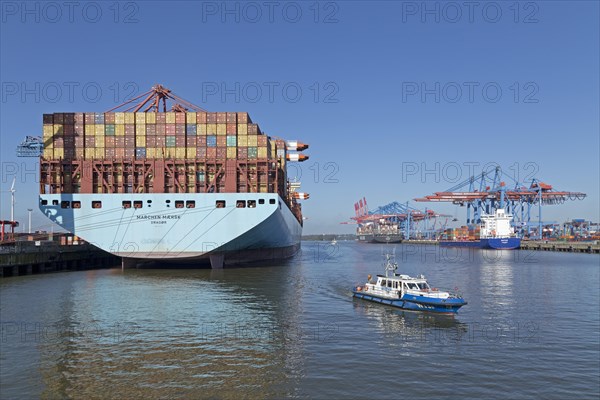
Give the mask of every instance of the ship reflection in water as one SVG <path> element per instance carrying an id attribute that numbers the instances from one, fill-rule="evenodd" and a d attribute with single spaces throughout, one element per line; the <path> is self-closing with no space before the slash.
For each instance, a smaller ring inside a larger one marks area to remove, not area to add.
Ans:
<path id="1" fill-rule="evenodd" d="M 107 272 L 89 272 L 90 279 L 78 284 L 61 299 L 62 313 L 68 317 L 50 328 L 40 347 L 40 360 L 44 389 L 41 397 L 72 397 L 91 398 L 107 396 L 113 398 L 140 398 L 150 393 L 155 397 L 239 398 L 240 391 L 257 398 L 286 396 L 285 387 L 274 384 L 292 379 L 296 371 L 302 371 L 302 342 L 310 335 L 277 312 L 274 305 L 281 300 L 282 291 L 274 290 L 253 291 L 251 280 L 238 282 L 220 271 L 176 272 L 126 270 L 121 286 L 113 289 L 109 283 L 94 279 Z M 104 305 L 102 309 L 91 307 L 96 301 Z M 118 279 L 121 272 L 113 269 L 113 277 Z M 265 375 L 271 381 L 265 386 Z"/>

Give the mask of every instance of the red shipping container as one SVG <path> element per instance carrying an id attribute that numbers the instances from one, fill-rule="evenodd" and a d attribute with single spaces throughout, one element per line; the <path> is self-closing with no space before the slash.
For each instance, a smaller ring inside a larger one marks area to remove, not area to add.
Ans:
<path id="1" fill-rule="evenodd" d="M 85 146 L 86 148 L 90 148 L 95 147 L 96 144 L 94 136 L 86 136 L 85 139 Z M 104 143 L 103 142 L 103 146 L 98 146 L 100 147 L 104 147 Z"/>
<path id="2" fill-rule="evenodd" d="M 207 123 L 207 113 L 205 112 L 197 112 L 197 124 L 203 124 Z"/>
<path id="3" fill-rule="evenodd" d="M 77 124 L 77 122 L 74 126 L 74 135 L 77 136 L 83 136 L 85 133 L 84 125 L 82 124 Z"/>
<path id="4" fill-rule="evenodd" d="M 218 136 L 217 135 L 216 140 L 217 147 L 226 147 L 227 143 L 227 137 L 225 136 Z"/>
<path id="5" fill-rule="evenodd" d="M 82 136 L 80 137 L 75 137 L 74 140 L 74 144 L 76 148 L 84 148 L 85 143 L 84 141 L 84 137 Z M 91 138 L 94 139 L 94 137 Z"/>
<path id="6" fill-rule="evenodd" d="M 126 157 L 125 156 L 125 149 L 123 148 L 116 148 L 114 149 L 115 153 L 115 157 L 120 158 Z"/>
<path id="7" fill-rule="evenodd" d="M 114 158 L 116 153 L 114 148 L 106 148 L 105 151 L 105 156 L 108 157 Z"/>
<path id="8" fill-rule="evenodd" d="M 203 159 L 207 157 L 207 148 L 205 147 L 197 147 L 196 152 L 196 158 Z"/>
<path id="9" fill-rule="evenodd" d="M 105 112 L 104 117 L 105 124 L 115 124 L 115 114 L 113 113 L 106 113 Z"/>
<path id="10" fill-rule="evenodd" d="M 227 135 L 236 135 L 237 133 L 237 124 L 232 124 L 228 123 L 226 126 L 226 131 Z"/>
<path id="11" fill-rule="evenodd" d="M 207 121 L 205 122 L 211 124 L 218 122 L 217 121 L 217 113 L 213 112 L 208 112 L 206 116 Z"/>
<path id="12" fill-rule="evenodd" d="M 258 128 L 256 124 L 248 124 L 248 134 L 251 135 L 257 135 L 258 133 Z"/>
<path id="13" fill-rule="evenodd" d="M 125 158 L 134 158 L 135 156 L 135 148 L 126 148 L 124 149 L 125 155 L 124 153 Z"/>
<path id="14" fill-rule="evenodd" d="M 165 136 L 156 136 L 156 147 L 165 147 L 166 143 L 166 139 Z"/>
<path id="15" fill-rule="evenodd" d="M 155 136 L 150 136 L 146 137 L 146 147 L 151 148 L 156 147 L 157 139 L 157 137 Z"/>
<path id="16" fill-rule="evenodd" d="M 186 137 L 185 135 L 183 136 L 176 136 L 175 143 L 177 148 L 185 148 L 186 146 Z"/>
<path id="17" fill-rule="evenodd" d="M 66 124 L 74 124 L 74 113 L 65 113 L 63 115 L 65 125 Z"/>
<path id="18" fill-rule="evenodd" d="M 53 141 L 55 149 L 56 148 L 63 148 L 64 146 L 64 141 L 63 137 L 54 137 Z"/>
<path id="19" fill-rule="evenodd" d="M 84 118 L 85 124 L 95 124 L 95 113 L 85 113 Z"/>
<path id="20" fill-rule="evenodd" d="M 126 148 L 134 148 L 136 147 L 136 143 L 135 136 L 131 137 L 125 137 L 124 146 Z M 117 142 L 118 144 L 118 141 Z"/>
<path id="21" fill-rule="evenodd" d="M 238 112 L 237 115 L 237 123 L 240 124 L 245 124 L 250 123 L 252 122 L 247 112 Z"/>
<path id="22" fill-rule="evenodd" d="M 135 135 L 135 125 L 133 124 L 125 124 L 125 135 Z"/>
<path id="23" fill-rule="evenodd" d="M 206 150 L 206 157 L 210 159 L 212 159 L 216 158 L 216 147 L 207 147 Z"/>
<path id="24" fill-rule="evenodd" d="M 156 124 L 165 124 L 166 122 L 166 114 L 164 113 L 156 113 Z"/>
<path id="25" fill-rule="evenodd" d="M 63 132 L 65 136 L 73 136 L 74 134 L 74 125 L 70 124 L 71 125 L 64 125 L 63 128 Z"/>
<path id="26" fill-rule="evenodd" d="M 84 149 L 81 148 L 81 149 L 76 148 L 75 151 L 75 158 L 79 159 L 83 159 L 84 157 L 85 152 Z"/>
<path id="27" fill-rule="evenodd" d="M 175 129 L 175 134 L 178 135 L 185 135 L 186 133 L 186 125 L 176 124 Z"/>
<path id="28" fill-rule="evenodd" d="M 219 159 L 225 159 L 226 157 L 226 150 L 228 150 L 224 147 L 220 147 L 222 148 L 217 147 L 216 150 L 216 158 Z"/>
<path id="29" fill-rule="evenodd" d="M 216 115 L 217 113 L 216 119 L 217 117 L 217 123 L 226 123 L 227 121 L 227 113 L 225 112 L 217 112 Z"/>
<path id="30" fill-rule="evenodd" d="M 54 116 L 54 124 L 63 124 L 64 122 L 64 114 L 62 113 L 55 113 Z"/>
<path id="31" fill-rule="evenodd" d="M 151 134 L 152 136 L 156 135 L 156 125 L 146 125 L 146 135 L 150 136 Z"/>
<path id="32" fill-rule="evenodd" d="M 71 135 L 71 137 L 64 137 L 64 148 L 66 149 L 75 147 L 74 146 L 74 139 Z"/>
<path id="33" fill-rule="evenodd" d="M 166 135 L 175 135 L 176 131 L 175 124 L 167 124 L 166 127 Z"/>
<path id="34" fill-rule="evenodd" d="M 159 136 L 165 136 L 166 134 L 166 125 L 164 124 L 160 124 L 162 125 L 156 125 L 156 135 Z"/>
<path id="35" fill-rule="evenodd" d="M 258 142 L 258 146 L 261 147 L 266 146 L 267 144 L 268 137 L 265 135 L 259 135 L 257 138 Z"/>
<path id="36" fill-rule="evenodd" d="M 116 147 L 120 148 L 125 147 L 125 137 L 121 136 L 114 137 L 115 139 L 115 147 Z"/>
<path id="37" fill-rule="evenodd" d="M 83 124 L 85 121 L 84 113 L 75 113 L 74 116 L 74 120 L 75 124 Z"/>
<path id="38" fill-rule="evenodd" d="M 43 124 L 53 124 L 53 114 L 43 114 Z"/>
<path id="39" fill-rule="evenodd" d="M 236 124 L 237 122 L 237 114 L 234 112 L 227 112 L 226 117 L 226 121 L 227 123 Z"/>
<path id="40" fill-rule="evenodd" d="M 185 124 L 186 122 L 186 114 L 183 112 L 176 112 L 175 115 L 175 122 L 179 124 Z"/>
<path id="41" fill-rule="evenodd" d="M 238 159 L 247 159 L 248 155 L 248 152 L 247 147 L 238 147 L 237 149 Z"/>
<path id="42" fill-rule="evenodd" d="M 200 147 L 206 147 L 207 141 L 206 136 L 197 136 L 196 138 L 197 142 L 197 146 Z"/>
<path id="43" fill-rule="evenodd" d="M 104 139 L 106 148 L 114 148 L 116 144 L 116 141 L 114 136 L 105 136 Z"/>
<path id="44" fill-rule="evenodd" d="M 186 146 L 192 148 L 197 146 L 197 137 L 195 136 L 187 136 L 187 139 Z"/>

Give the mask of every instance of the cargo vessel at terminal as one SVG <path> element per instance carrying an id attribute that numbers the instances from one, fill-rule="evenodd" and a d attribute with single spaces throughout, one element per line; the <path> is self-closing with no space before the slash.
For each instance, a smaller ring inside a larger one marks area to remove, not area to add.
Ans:
<path id="1" fill-rule="evenodd" d="M 462 234 L 438 241 L 440 246 L 453 247 L 472 247 L 488 249 L 515 249 L 520 247 L 521 239 L 515 235 L 514 230 L 511 225 L 513 218 L 512 214 L 507 214 L 504 209 L 498 207 L 493 214 L 485 214 L 481 215 L 481 225 L 473 236 L 470 236 L 466 228 L 463 229 Z"/>
<path id="2" fill-rule="evenodd" d="M 307 156 L 298 152 L 306 149 L 308 145 L 267 136 L 246 112 L 208 112 L 178 97 L 158 84 L 147 92 L 117 108 L 104 113 L 63 113 L 45 114 L 43 120 L 44 149 L 40 164 L 40 209 L 47 217 L 67 230 L 104 250 L 122 258 L 124 266 L 134 266 L 144 262 L 154 262 L 167 266 L 172 262 L 193 264 L 208 263 L 214 268 L 292 257 L 299 249 L 303 223 L 300 201 L 309 195 L 297 191 L 300 185 L 287 179 L 287 162 L 307 160 Z M 167 112 L 167 99 L 178 102 Z"/>

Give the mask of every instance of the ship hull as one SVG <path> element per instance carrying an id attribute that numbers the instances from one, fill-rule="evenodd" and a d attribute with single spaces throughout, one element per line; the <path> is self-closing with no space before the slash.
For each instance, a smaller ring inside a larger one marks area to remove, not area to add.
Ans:
<path id="1" fill-rule="evenodd" d="M 359 241 L 369 243 L 400 243 L 402 240 L 402 235 L 396 235 L 392 234 L 388 235 L 380 234 L 358 234 L 357 237 Z"/>
<path id="2" fill-rule="evenodd" d="M 124 265 L 136 265 L 140 262 L 159 264 L 202 264 L 208 262 L 214 267 L 218 267 L 289 258 L 299 250 L 302 227 L 283 200 L 275 193 L 229 193 L 183 194 L 62 194 L 40 195 L 40 208 L 45 215 L 65 229 L 104 250 L 125 259 Z M 238 201 L 243 201 L 246 207 L 238 207 Z M 218 202 L 224 202 L 224 207 L 217 207 Z M 100 208 L 93 208 L 93 203 L 100 204 Z M 79 201 L 78 207 L 72 207 Z M 136 201 L 140 208 L 135 208 Z"/>
<path id="3" fill-rule="evenodd" d="M 388 298 L 375 295 L 353 289 L 353 296 L 356 298 L 382 304 L 387 305 L 405 310 L 414 311 L 431 312 L 441 314 L 456 314 L 461 307 L 468 303 L 462 299 L 455 298 L 441 299 L 433 299 L 421 300 L 416 296 L 405 295 L 399 299 Z"/>
<path id="4" fill-rule="evenodd" d="M 488 239 L 482 239 L 474 241 L 440 241 L 438 245 L 445 247 L 466 247 L 488 249 L 508 250 L 520 248 L 521 238 L 490 238 Z"/>

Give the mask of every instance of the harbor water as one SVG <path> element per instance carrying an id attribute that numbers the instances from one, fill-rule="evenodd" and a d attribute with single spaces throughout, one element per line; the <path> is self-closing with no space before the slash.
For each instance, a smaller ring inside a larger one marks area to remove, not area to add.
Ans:
<path id="1" fill-rule="evenodd" d="M 531 399 L 597 399 L 600 395 L 600 255 L 588 254 L 443 248 L 436 246 L 366 244 L 340 241 L 335 246 L 325 242 L 304 242 L 301 254 L 289 262 L 262 267 L 224 270 L 110 269 L 5 278 L 0 283 L 1 350 L 0 361 L 0 395 L 1 399 L 60 398 L 292 398 Z M 424 274 L 433 287 L 458 289 L 469 303 L 454 317 L 404 311 L 351 298 L 351 286 L 364 282 L 368 274 L 382 273 L 382 252 L 395 250 L 400 272 L 411 275 Z"/>

